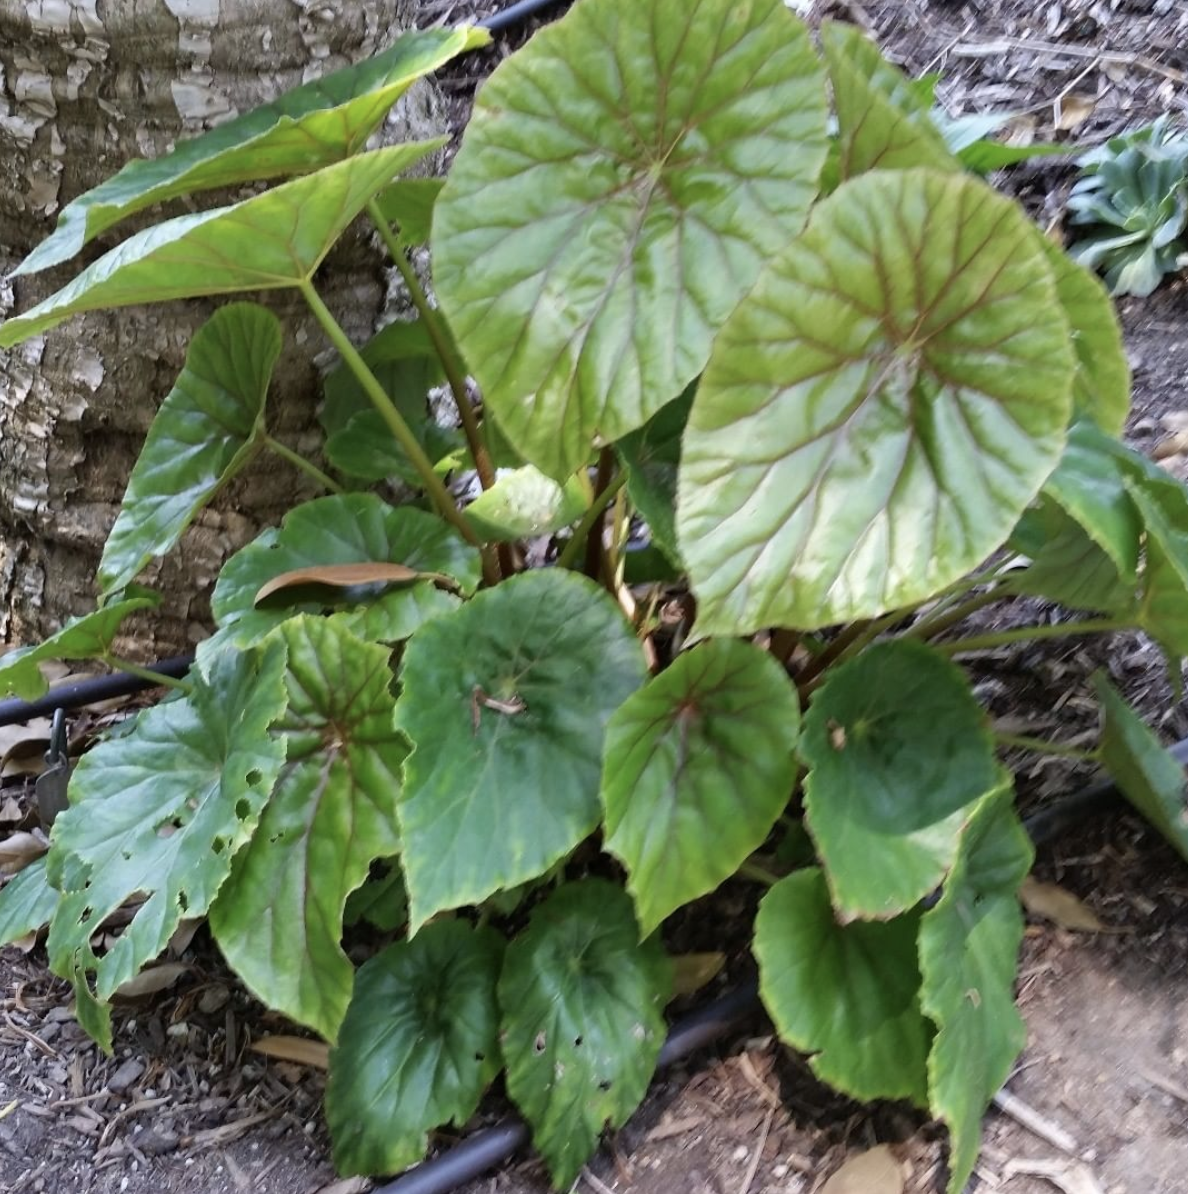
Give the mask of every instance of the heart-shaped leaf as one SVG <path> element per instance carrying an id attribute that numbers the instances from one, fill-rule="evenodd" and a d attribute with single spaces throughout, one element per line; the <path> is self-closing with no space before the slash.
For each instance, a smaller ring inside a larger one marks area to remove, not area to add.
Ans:
<path id="1" fill-rule="evenodd" d="M 1031 866 L 1034 851 L 1013 809 L 1009 780 L 1004 790 L 987 797 L 977 809 L 964 836 L 961 853 L 937 905 L 922 917 L 919 944 L 922 1008 L 938 1027 L 928 1060 L 931 1109 L 949 1125 L 951 1136 L 949 1194 L 962 1191 L 977 1159 L 982 1117 L 990 1100 L 1004 1082 L 1026 1039 L 1025 1027 L 1014 1003 L 1014 985 L 1024 924 L 1016 893 Z"/>
<path id="2" fill-rule="evenodd" d="M 680 397 L 662 408 L 645 426 L 625 436 L 616 446 L 620 460 L 627 474 L 627 488 L 632 504 L 647 523 L 652 541 L 674 565 L 680 563 L 676 537 L 675 514 L 682 438 L 692 404 L 694 388 L 690 387 Z"/>
<path id="3" fill-rule="evenodd" d="M 782 1040 L 809 1055 L 814 1073 L 838 1089 L 859 1099 L 908 1098 L 924 1106 L 927 1098 L 926 1061 L 930 1032 L 919 1005 L 920 977 L 916 955 L 919 914 L 912 912 L 885 922 L 837 924 L 822 870 L 806 867 L 777 882 L 765 895 L 755 922 L 754 952 L 759 964 L 761 996 Z"/>
<path id="4" fill-rule="evenodd" d="M 1125 796 L 1177 850 L 1184 858 L 1188 860 L 1188 803 L 1185 799 L 1185 771 L 1180 762 L 1166 749 L 1117 692 L 1102 672 L 1094 677 L 1096 692 L 1103 709 L 1104 721 L 1101 743 L 1102 762 Z"/>
<path id="5" fill-rule="evenodd" d="M 1130 371 L 1116 310 L 1106 288 L 1092 272 L 1076 262 L 1045 236 L 1037 234 L 1053 272 L 1059 299 L 1072 331 L 1077 363 L 1073 395 L 1076 412 L 1093 420 L 1108 435 L 1120 436 L 1130 405 Z"/>
<path id="6" fill-rule="evenodd" d="M 796 690 L 772 655 L 739 640 L 716 640 L 679 655 L 672 665 L 627 699 L 609 721 L 604 752 L 602 791 L 606 825 L 606 848 L 624 862 L 643 936 L 651 933 L 672 911 L 719 886 L 762 844 L 791 797 L 796 769 L 794 750 L 800 717 Z"/>
<path id="7" fill-rule="evenodd" d="M 656 937 L 641 942 L 629 899 L 620 887 L 598 879 L 564 885 L 534 912 L 528 928 L 508 946 L 498 991 L 503 1013 L 502 1047 L 507 1067 L 507 1090 L 531 1126 L 534 1144 L 544 1158 L 556 1189 L 568 1189 L 595 1149 L 604 1126 L 621 1127 L 645 1095 L 665 1036 L 662 1014 L 670 980 L 667 960 Z"/>
<path id="8" fill-rule="evenodd" d="M 485 402 L 522 456 L 559 481 L 571 476 L 587 459 L 595 435 L 609 442 L 638 427 L 701 373 L 715 332 L 753 283 L 764 260 L 802 227 L 826 151 L 824 81 L 805 29 L 781 0 L 700 0 L 674 20 L 670 0 L 584 0 L 500 66 L 484 85 L 433 219 L 435 285 L 463 351 L 482 385 Z"/>
<path id="9" fill-rule="evenodd" d="M 426 244 L 430 237 L 434 207 L 444 184 L 444 178 L 416 178 L 399 180 L 381 192 L 377 200 L 381 213 L 388 222 L 396 226 L 398 243 L 405 246 Z"/>
<path id="10" fill-rule="evenodd" d="M 1001 782 L 992 740 L 984 715 L 962 671 L 922 643 L 899 641 L 877 644 L 829 674 L 805 718 L 799 753 L 810 768 L 805 787 L 807 822 L 824 866 L 835 905 L 843 917 L 887 918 L 913 906 L 939 884 L 957 856 L 961 833 L 973 804 Z"/>
<path id="11" fill-rule="evenodd" d="M 547 535 L 579 520 L 589 505 L 588 491 L 575 476 L 562 485 L 528 464 L 518 469 L 502 472 L 492 487 L 479 495 L 466 509 L 466 517 L 480 535 L 489 541 L 510 541 Z"/>
<path id="12" fill-rule="evenodd" d="M 235 861 L 232 874 L 210 913 L 211 927 L 228 962 L 263 1002 L 333 1042 L 350 999 L 354 971 L 340 944 L 346 896 L 366 880 L 372 860 L 396 854 L 399 843 L 396 816 L 404 748 L 392 733 L 389 652 L 384 646 L 366 644 L 329 620 L 300 615 L 287 621 L 274 634 L 288 647 L 287 710 L 273 727 L 271 742 L 286 759 L 255 837 Z"/>
<path id="13" fill-rule="evenodd" d="M 46 873 L 47 861 L 43 857 L 25 867 L 0 889 L 0 946 L 9 945 L 27 934 L 34 933 L 49 924 L 59 904 L 60 893 L 49 884 Z"/>
<path id="14" fill-rule="evenodd" d="M 302 606 L 294 602 L 278 608 L 256 609 L 256 600 L 262 589 L 284 574 L 330 566 L 395 564 L 412 572 L 450 578 L 464 594 L 474 592 L 481 575 L 480 556 L 441 519 L 412 507 L 391 507 L 375 495 L 360 493 L 325 497 L 297 506 L 286 516 L 280 529 L 268 529 L 224 564 L 212 598 L 212 612 L 220 628 L 217 645 L 243 646 L 258 640 Z M 305 609 L 337 608 L 330 620 L 364 639 L 389 642 L 407 638 L 424 620 L 457 607 L 458 599 L 428 578 L 393 589 L 385 582 L 315 595 Z M 308 602 L 311 594 L 298 594 Z"/>
<path id="15" fill-rule="evenodd" d="M 1016 206 L 971 177 L 916 171 L 877 171 L 852 180 L 817 206 L 806 232 L 775 259 L 721 333 L 695 398 L 684 440 L 677 522 L 681 547 L 699 603 L 699 634 L 745 634 L 771 625 L 807 629 L 873 616 L 926 598 L 966 573 L 1001 544 L 1060 458 L 1071 408 L 1074 361 L 1051 273 L 1030 223 Z"/>
<path id="16" fill-rule="evenodd" d="M 330 248 L 368 202 L 395 175 L 438 143 L 412 143 L 363 153 L 233 205 L 171 219 L 141 231 L 99 259 L 74 280 L 24 314 L 0 323 L 0 348 L 8 348 L 83 312 L 200 296 L 294 287 L 309 280 Z"/>
<path id="17" fill-rule="evenodd" d="M 264 407 L 271 375 L 282 346 L 281 324 L 272 313 L 253 303 L 235 303 L 222 307 L 196 333 L 187 352 L 185 366 L 157 413 L 130 479 L 119 514 L 107 540 L 97 576 L 101 593 L 119 590 L 135 578 L 151 558 L 169 552 L 201 508 L 249 461 L 264 430 Z"/>
<path id="18" fill-rule="evenodd" d="M 55 821 L 47 873 L 50 883 L 63 893 L 46 945 L 54 971 L 73 980 L 83 1023 L 110 1052 L 110 1015 L 102 1003 L 163 951 L 183 918 L 205 915 L 230 872 L 233 858 L 253 834 L 284 757 L 284 743 L 269 737 L 268 728 L 284 709 L 284 649 L 277 643 L 256 651 L 222 654 L 206 672 L 191 676 L 189 696 L 142 711 L 130 733 L 100 743 L 81 758 L 70 784 L 71 805 Z M 121 935 L 100 959 L 92 951 L 91 939 L 105 918 L 138 893 L 146 897 Z"/>
<path id="19" fill-rule="evenodd" d="M 27 258 L 14 273 L 33 273 L 69 259 L 98 234 L 134 212 L 182 195 L 292 174 L 304 174 L 359 152 L 398 98 L 417 80 L 467 50 L 487 43 L 489 36 L 475 27 L 405 32 L 388 49 L 364 61 L 305 84 L 202 135 L 180 143 L 173 151 L 153 160 L 134 160 L 106 181 L 72 201 L 61 212 L 55 232 Z"/>
<path id="20" fill-rule="evenodd" d="M 642 682 L 645 671 L 642 652 L 617 606 L 601 588 L 575 574 L 553 570 L 529 572 L 481 593 L 464 606 L 424 625 L 405 647 L 396 725 L 412 742 L 400 811 L 404 865 L 413 932 L 439 911 L 473 903 L 542 874 L 596 828 L 600 810 L 598 797 L 604 736 L 609 717 Z"/>
<path id="21" fill-rule="evenodd" d="M 86 615 L 70 620 L 62 629 L 36 646 L 19 648 L 0 656 L 0 693 L 13 693 L 23 700 L 32 701 L 44 695 L 50 687 L 38 664 L 52 660 L 85 660 L 102 658 L 110 648 L 125 620 L 134 614 L 157 606 L 160 602 L 160 596 L 137 586 L 129 586 L 126 596 Z"/>
<path id="22" fill-rule="evenodd" d="M 474 1112 L 482 1093 L 500 1069 L 496 988 L 503 958 L 503 940 L 496 932 L 454 920 L 430 924 L 412 940 L 391 945 L 362 966 L 356 974 L 353 995 L 331 1057 L 325 1106 L 336 1170 L 342 1175 L 395 1173 L 422 1160 L 427 1147 L 426 1132 L 452 1122 L 461 1127 Z"/>
<path id="23" fill-rule="evenodd" d="M 821 43 L 831 82 L 838 127 L 838 177 L 840 182 L 873 169 L 901 169 L 922 166 L 944 171 L 960 171 L 960 167 L 930 116 L 931 99 L 883 56 L 876 44 L 852 24 L 826 20 L 820 27 Z"/>

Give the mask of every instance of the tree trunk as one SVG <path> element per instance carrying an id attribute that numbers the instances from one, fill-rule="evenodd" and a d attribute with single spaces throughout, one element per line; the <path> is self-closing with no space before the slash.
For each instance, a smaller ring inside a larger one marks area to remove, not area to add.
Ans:
<path id="1" fill-rule="evenodd" d="M 0 0 L 0 318 L 28 308 L 146 220 L 131 220 L 104 235 L 76 261 L 31 277 L 3 278 L 51 229 L 60 206 L 110 175 L 134 155 L 153 156 L 186 136 L 275 97 L 287 88 L 383 49 L 416 12 L 414 0 L 75 0 Z M 28 643 L 55 630 L 65 618 L 93 608 L 95 567 L 152 414 L 179 374 L 191 336 L 217 304 L 197 301 L 79 317 L 0 356 L 0 641 Z M 300 475 L 278 460 L 264 458 L 265 466 L 231 486 L 151 580 L 166 593 L 166 604 L 139 636 L 141 655 L 181 649 L 204 635 L 209 587 L 226 556 L 309 491 Z M 286 341 L 269 404 L 271 431 L 300 451 L 311 437 L 326 342 L 294 294 L 258 295 L 285 323 Z M 325 268 L 318 287 L 356 342 L 368 338 L 384 305 L 388 286 L 379 258 L 360 236 L 341 245 Z M 434 92 L 422 84 L 407 94 L 383 133 L 385 141 L 427 136 L 442 131 Z"/>

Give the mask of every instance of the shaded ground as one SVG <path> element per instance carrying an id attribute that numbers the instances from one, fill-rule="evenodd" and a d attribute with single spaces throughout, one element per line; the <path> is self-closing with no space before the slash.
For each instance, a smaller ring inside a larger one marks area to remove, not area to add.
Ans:
<path id="1" fill-rule="evenodd" d="M 66 986 L 47 976 L 42 951 L 0 953 L 0 1194 L 42 1190 L 46 1194 L 201 1194 L 353 1192 L 369 1183 L 334 1184 L 319 1110 L 323 1084 L 318 1070 L 264 1059 L 251 1044 L 288 1027 L 237 989 L 200 929 L 175 987 L 117 1013 L 116 1056 L 106 1060 L 70 1019 Z M 1019 1124 L 1019 1113 L 990 1112 L 983 1157 L 970 1189 L 1026 1194 L 1063 1189 L 1070 1194 L 1184 1194 L 1188 1189 L 1188 867 L 1136 818 L 1120 814 L 1088 825 L 1041 853 L 1036 873 L 1081 897 L 1109 931 L 1083 935 L 1036 921 L 1025 942 L 1019 997 L 1030 1039 L 1009 1090 L 1038 1115 L 1044 1136 Z M 1050 140 L 1066 108 L 1083 117 L 1072 135 L 1086 141 L 1188 106 L 1188 4 L 1181 0 L 864 0 L 818 1 L 811 16 L 834 15 L 864 23 L 910 71 L 943 70 L 940 96 L 955 111 L 1023 109 L 1022 134 Z M 663 1076 L 631 1123 L 594 1160 L 580 1188 L 598 1194 L 609 1188 L 649 1194 L 810 1194 L 851 1154 L 884 1142 L 902 1164 L 906 1190 L 921 1193 L 944 1189 L 943 1133 L 902 1106 L 858 1107 L 820 1087 L 802 1061 L 774 1043 L 758 1017 L 712 1055 Z M 992 714 L 1016 730 L 1073 742 L 1096 731 L 1087 677 L 1102 665 L 1168 740 L 1188 736 L 1188 707 L 1174 702 L 1158 656 L 1139 636 L 1122 635 L 1107 643 L 1015 648 L 990 654 L 980 663 L 979 692 Z M 1136 386 L 1131 442 L 1151 452 L 1167 437 L 1166 419 L 1188 406 L 1188 286 L 1180 283 L 1121 307 Z M 1059 219 L 1072 171 L 1049 161 L 1014 172 L 1009 183 L 1045 225 Z M 1019 758 L 1020 787 L 1030 807 L 1086 778 L 1064 760 Z M 523 1160 L 471 1186 L 466 1194 L 540 1194 L 547 1188 L 536 1162 Z M 457 125 L 463 122 L 475 81 L 522 36 L 478 55 L 446 83 Z M 698 910 L 707 914 L 685 931 L 708 948 L 750 895 L 739 889 Z M 425 0 L 425 21 L 488 14 L 501 4 Z"/>

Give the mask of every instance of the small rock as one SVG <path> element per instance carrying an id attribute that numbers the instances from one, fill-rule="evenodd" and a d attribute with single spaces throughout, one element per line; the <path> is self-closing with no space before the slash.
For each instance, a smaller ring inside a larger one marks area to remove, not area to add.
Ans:
<path id="1" fill-rule="evenodd" d="M 175 1133 L 152 1127 L 137 1137 L 136 1145 L 138 1149 L 148 1155 L 162 1155 L 172 1152 L 178 1147 L 179 1137 Z"/>
<path id="2" fill-rule="evenodd" d="M 199 998 L 198 1007 L 203 1014 L 212 1014 L 222 1009 L 229 999 L 230 993 L 227 987 L 220 984 L 216 984 L 206 989 Z"/>
<path id="3" fill-rule="evenodd" d="M 122 1063 L 108 1081 L 108 1088 L 117 1094 L 124 1094 L 141 1076 L 145 1070 L 145 1064 L 133 1056 Z"/>

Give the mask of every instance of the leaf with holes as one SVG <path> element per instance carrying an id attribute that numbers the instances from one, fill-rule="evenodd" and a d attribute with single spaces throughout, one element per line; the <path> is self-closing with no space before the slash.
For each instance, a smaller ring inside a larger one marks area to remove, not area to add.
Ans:
<path id="1" fill-rule="evenodd" d="M 533 913 L 528 929 L 509 945 L 499 986 L 508 1092 L 532 1128 L 533 1142 L 545 1160 L 555 1188 L 568 1189 L 595 1149 L 604 1126 L 620 1127 L 637 1107 L 647 1090 L 665 1036 L 662 1011 L 670 982 L 668 961 L 657 938 L 641 942 L 629 899 L 622 889 L 606 881 L 591 879 L 563 886 Z"/>
<path id="2" fill-rule="evenodd" d="M 8 348 L 57 325 L 73 315 L 101 309 L 247 291 L 292 288 L 308 282 L 332 246 L 376 192 L 426 151 L 422 143 L 379 149 L 359 155 L 230 206 L 178 217 L 142 230 L 98 260 L 60 290 L 31 309 L 0 324 L 0 348 Z"/>
<path id="3" fill-rule="evenodd" d="M 434 207 L 444 184 L 444 178 L 415 178 L 398 180 L 377 196 L 377 203 L 385 219 L 396 226 L 398 243 L 404 246 L 425 244 L 430 237 Z"/>
<path id="4" fill-rule="evenodd" d="M 161 602 L 158 594 L 134 585 L 127 588 L 121 598 L 86 615 L 70 620 L 59 631 L 36 646 L 19 648 L 0 656 L 0 693 L 13 693 L 22 700 L 32 701 L 46 694 L 49 685 L 38 664 L 53 660 L 85 660 L 102 658 L 110 649 L 124 622 L 132 615 L 155 607 Z"/>
<path id="5" fill-rule="evenodd" d="M 807 629 L 869 617 L 923 600 L 962 576 L 1001 544 L 1060 458 L 1071 408 L 1074 359 L 1049 268 L 1028 220 L 1016 206 L 973 178 L 916 170 L 874 172 L 850 181 L 817 206 L 806 232 L 775 259 L 722 332 L 695 398 L 684 440 L 677 517 L 679 541 L 699 604 L 696 633 L 737 635 L 773 626 Z"/>
<path id="6" fill-rule="evenodd" d="M 383 120 L 393 104 L 417 80 L 467 50 L 486 44 L 489 35 L 473 27 L 405 32 L 384 52 L 305 84 L 202 135 L 179 143 L 173 151 L 152 160 L 133 160 L 112 177 L 71 202 L 61 211 L 55 231 L 14 272 L 31 274 L 73 257 L 89 240 L 132 213 L 179 196 L 292 174 L 302 174 L 356 154 Z M 441 143 L 423 143 L 418 157 Z"/>
<path id="7" fill-rule="evenodd" d="M 38 931 L 50 923 L 60 902 L 60 893 L 48 883 L 46 870 L 47 864 L 44 858 L 39 858 L 24 868 L 0 889 L 0 946 L 8 945 L 27 935 Z"/>
<path id="8" fill-rule="evenodd" d="M 433 254 L 436 287 L 455 334 L 483 389 L 485 403 L 516 448 L 542 471 L 562 482 L 586 462 L 595 436 L 609 442 L 642 425 L 702 372 L 714 334 L 753 283 L 763 262 L 802 227 L 826 152 L 824 78 L 804 27 L 781 0 L 697 0 L 674 19 L 670 0 L 584 0 L 501 65 L 484 85 L 434 215 Z"/>
<path id="9" fill-rule="evenodd" d="M 1102 672 L 1094 677 L 1096 692 L 1103 709 L 1104 723 L 1101 744 L 1102 762 L 1124 795 L 1158 830 L 1184 858 L 1188 860 L 1188 803 L 1185 799 L 1185 774 L 1183 764 L 1166 749 L 1117 692 Z"/>
<path id="10" fill-rule="evenodd" d="M 163 555 L 172 549 L 197 513 L 251 458 L 264 433 L 264 407 L 271 375 L 283 345 L 280 323 L 272 313 L 252 303 L 234 303 L 221 308 L 194 334 L 183 370 L 155 416 L 128 485 L 118 517 L 108 537 L 98 571 L 98 585 L 103 594 L 122 588 L 135 578 L 153 556 Z"/>
<path id="11" fill-rule="evenodd" d="M 398 853 L 396 813 L 405 748 L 392 732 L 391 674 L 388 648 L 364 643 L 330 620 L 298 615 L 274 632 L 288 649 L 287 710 L 273 726 L 271 741 L 280 747 L 285 760 L 254 839 L 236 859 L 232 873 L 210 913 L 210 926 L 228 963 L 263 1002 L 333 1042 L 350 999 L 354 969 L 340 945 L 345 902 L 349 894 L 366 881 L 372 861 Z"/>
<path id="12" fill-rule="evenodd" d="M 1188 493 L 1180 483 L 1168 476 L 1127 481 L 1127 489 L 1142 519 L 1145 535 L 1145 561 L 1138 619 L 1140 626 L 1172 656 L 1181 656 L 1188 652 Z"/>
<path id="13" fill-rule="evenodd" d="M 921 919 L 919 939 L 922 1007 L 938 1028 L 928 1059 L 931 1110 L 948 1124 L 951 1135 L 949 1194 L 963 1190 L 977 1158 L 982 1117 L 991 1098 L 1002 1087 L 1026 1039 L 1025 1026 L 1015 1006 L 1014 987 L 1024 923 L 1016 894 L 1032 863 L 1033 849 L 1013 809 L 1013 795 L 1009 779 L 1000 791 L 987 797 L 977 808 L 964 837 L 961 852 L 938 903 Z"/>
<path id="14" fill-rule="evenodd" d="M 926 646 L 909 640 L 877 644 L 852 661 L 831 671 L 806 715 L 799 751 L 810 770 L 804 787 L 807 822 L 822 861 L 834 902 L 843 918 L 887 918 L 913 906 L 939 884 L 956 859 L 962 830 L 975 803 L 1001 781 L 991 734 L 963 671 Z"/>
<path id="15" fill-rule="evenodd" d="M 852 24 L 826 20 L 821 27 L 821 43 L 831 82 L 838 127 L 838 177 L 841 182 L 873 169 L 902 169 L 921 166 L 943 171 L 959 172 L 961 168 L 930 115 L 931 97 L 884 57 L 876 45 Z"/>
<path id="16" fill-rule="evenodd" d="M 919 1005 L 920 976 L 915 952 L 920 915 L 915 911 L 885 922 L 838 924 L 822 870 L 806 867 L 777 882 L 763 898 L 755 923 L 754 952 L 759 965 L 761 998 L 782 1040 L 810 1056 L 812 1071 L 838 1089 L 859 1099 L 906 1098 L 925 1106 L 927 1097 L 926 1061 L 930 1032 Z"/>
<path id="17" fill-rule="evenodd" d="M 437 912 L 470 904 L 539 876 L 596 828 L 600 811 L 598 797 L 605 730 L 610 716 L 644 681 L 643 652 L 615 603 L 598 585 L 569 572 L 545 570 L 525 573 L 478 595 L 460 609 L 429 622 L 414 635 L 404 651 L 396 724 L 413 746 L 404 772 L 405 792 L 400 808 L 404 867 L 414 932 Z"/>
<path id="18" fill-rule="evenodd" d="M 796 771 L 794 748 L 799 724 L 799 701 L 785 671 L 768 653 L 741 641 L 716 640 L 679 655 L 673 664 L 629 697 L 609 721 L 604 752 L 602 791 L 607 849 L 624 862 L 642 933 L 647 936 L 674 910 L 719 886 L 762 844 L 790 799 Z"/>
<path id="19" fill-rule="evenodd" d="M 256 651 L 223 654 L 205 674 L 191 675 L 188 696 L 142 711 L 130 733 L 100 743 L 81 758 L 70 783 L 70 806 L 55 821 L 46 876 L 62 894 L 46 945 L 54 972 L 73 981 L 86 1026 L 110 1052 L 110 1015 L 104 1005 L 114 992 L 164 951 L 181 919 L 204 916 L 229 875 L 233 858 L 253 834 L 284 757 L 284 743 L 267 732 L 284 710 L 284 648 L 276 642 Z M 138 893 L 145 898 L 120 936 L 100 959 L 93 953 L 91 939 L 104 920 Z"/>
<path id="20" fill-rule="evenodd" d="M 336 1047 L 331 1052 L 326 1108 L 336 1170 L 341 1175 L 395 1173 L 422 1160 L 427 1146 L 427 1132 L 451 1123 L 461 1128 L 475 1111 L 481 1095 L 500 1069 L 496 988 L 503 956 L 503 940 L 495 931 L 454 920 L 430 924 L 412 940 L 393 944 L 360 967 Z"/>
<path id="21" fill-rule="evenodd" d="M 679 565 L 680 561 L 676 535 L 675 518 L 678 473 L 681 456 L 681 443 L 695 391 L 692 385 L 677 399 L 663 407 L 645 426 L 625 436 L 616 446 L 620 461 L 627 475 L 627 488 L 632 504 L 647 524 L 653 542 L 672 563 Z"/>
<path id="22" fill-rule="evenodd" d="M 518 469 L 501 471 L 494 485 L 479 495 L 466 509 L 466 517 L 479 535 L 488 541 L 510 541 L 547 535 L 579 521 L 589 505 L 588 489 L 575 476 L 562 485 L 529 464 Z"/>
<path id="23" fill-rule="evenodd" d="M 334 495 L 305 503 L 291 510 L 280 527 L 267 530 L 229 559 L 221 571 L 212 600 L 212 613 L 220 628 L 217 645 L 245 646 L 258 640 L 296 611 L 332 608 L 331 621 L 364 639 L 389 642 L 407 638 L 423 621 L 458 607 L 459 598 L 439 587 L 430 576 L 442 575 L 451 579 L 464 594 L 474 592 L 481 575 L 480 555 L 440 518 L 411 507 L 390 507 L 374 494 Z M 274 608 L 256 609 L 256 599 L 261 590 L 283 574 L 344 564 L 398 564 L 413 571 L 428 574 L 428 578 L 391 588 L 385 582 L 331 590 Z"/>

